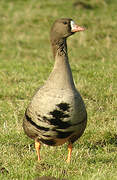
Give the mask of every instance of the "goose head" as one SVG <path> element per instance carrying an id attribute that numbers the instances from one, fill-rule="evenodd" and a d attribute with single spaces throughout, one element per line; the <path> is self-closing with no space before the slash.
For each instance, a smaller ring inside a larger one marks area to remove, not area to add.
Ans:
<path id="1" fill-rule="evenodd" d="M 72 19 L 68 18 L 63 18 L 56 20 L 53 25 L 51 29 L 51 39 L 57 40 L 58 39 L 65 39 L 70 36 L 76 32 L 83 31 L 85 30 L 85 28 L 80 26 L 76 24 L 75 23 Z"/>

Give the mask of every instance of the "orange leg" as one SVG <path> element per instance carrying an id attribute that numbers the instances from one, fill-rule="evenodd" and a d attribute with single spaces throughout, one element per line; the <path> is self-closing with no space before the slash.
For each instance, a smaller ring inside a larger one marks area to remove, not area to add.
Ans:
<path id="1" fill-rule="evenodd" d="M 70 163 L 72 150 L 72 143 L 69 143 L 68 146 L 68 152 L 67 163 Z"/>
<path id="2" fill-rule="evenodd" d="M 38 161 L 40 161 L 40 149 L 41 145 L 39 141 L 38 143 L 35 139 L 35 147 L 38 157 Z"/>

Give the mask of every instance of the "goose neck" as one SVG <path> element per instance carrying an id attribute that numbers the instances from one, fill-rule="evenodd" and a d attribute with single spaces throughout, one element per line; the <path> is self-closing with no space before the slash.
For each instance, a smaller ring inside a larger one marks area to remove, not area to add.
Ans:
<path id="1" fill-rule="evenodd" d="M 64 38 L 59 39 L 55 40 L 57 39 L 53 39 L 51 45 L 52 43 L 53 54 L 54 58 L 55 58 L 57 54 L 61 56 L 67 56 L 67 46 L 66 39 Z"/>
<path id="2" fill-rule="evenodd" d="M 72 74 L 70 66 L 68 59 L 67 51 L 67 47 L 66 40 L 63 40 L 59 41 L 56 45 L 55 47 L 54 45 L 53 51 L 55 58 L 55 62 L 54 67 L 50 75 L 48 80 L 49 86 L 53 87 L 51 88 L 68 89 L 74 89 L 75 87 L 73 80 Z"/>

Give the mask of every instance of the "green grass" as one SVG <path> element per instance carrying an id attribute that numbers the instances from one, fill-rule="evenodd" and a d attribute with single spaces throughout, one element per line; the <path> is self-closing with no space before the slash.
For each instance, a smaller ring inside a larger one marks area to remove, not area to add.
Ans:
<path id="1" fill-rule="evenodd" d="M 79 4 L 79 0 L 24 0 L 1 0 L 0 3 L 0 179 L 23 180 L 31 180 L 38 176 L 53 176 L 57 178 L 71 180 L 116 180 L 117 176 L 117 23 L 116 19 L 117 15 L 117 11 L 116 0 L 82 0 L 83 4 Z M 22 123 L 25 110 L 29 102 L 36 89 L 44 83 L 52 69 L 54 62 L 52 55 L 49 39 L 50 28 L 55 19 L 61 17 L 71 17 L 78 23 L 85 26 L 88 29 L 82 33 L 76 34 L 68 39 L 69 57 L 75 83 L 85 102 L 88 113 L 88 122 L 86 130 L 84 134 L 74 145 L 71 163 L 68 165 L 65 161 L 67 154 L 67 144 L 60 147 L 49 147 L 42 145 L 41 154 L 42 159 L 40 163 L 37 162 L 37 158 L 34 147 L 34 142 L 25 135 L 22 127 Z"/>

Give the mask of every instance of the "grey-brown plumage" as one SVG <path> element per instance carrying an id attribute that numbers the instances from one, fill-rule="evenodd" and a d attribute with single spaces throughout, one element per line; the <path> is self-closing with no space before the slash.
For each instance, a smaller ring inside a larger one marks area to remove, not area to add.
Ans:
<path id="1" fill-rule="evenodd" d="M 70 160 L 72 145 L 83 133 L 86 127 L 87 119 L 87 114 L 85 106 L 83 100 L 81 96 L 75 87 L 70 66 L 69 64 L 67 50 L 67 45 L 66 41 L 67 37 L 68 37 L 76 32 L 85 30 L 82 27 L 75 25 L 72 19 L 66 18 L 56 20 L 52 27 L 50 36 L 51 38 L 51 42 L 53 53 L 55 60 L 55 64 L 53 69 L 48 79 L 44 85 L 36 92 L 27 108 L 25 113 L 25 117 L 23 123 L 23 127 L 25 132 L 29 137 L 34 139 L 36 143 L 36 148 L 38 156 L 38 159 L 40 159 L 39 151 L 40 147 L 40 142 L 43 142 L 45 144 L 54 146 L 61 145 L 68 141 L 69 145 L 69 152 L 67 161 L 69 162 Z"/>

